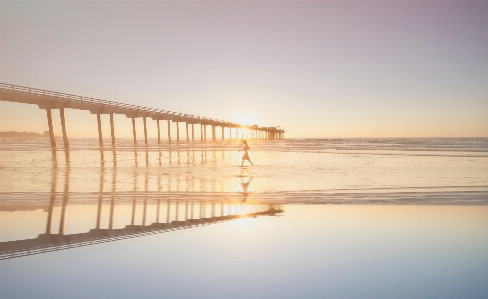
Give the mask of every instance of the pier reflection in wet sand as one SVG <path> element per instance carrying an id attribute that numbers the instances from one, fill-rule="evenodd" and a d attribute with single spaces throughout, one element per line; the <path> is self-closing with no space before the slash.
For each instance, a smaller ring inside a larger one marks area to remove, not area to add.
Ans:
<path id="1" fill-rule="evenodd" d="M 102 198 L 98 206 L 96 218 L 96 226 L 85 232 L 66 234 L 64 229 L 66 225 L 66 211 L 68 204 L 68 195 L 63 198 L 60 214 L 60 220 L 57 233 L 52 231 L 54 204 L 55 200 L 51 202 L 47 212 L 46 231 L 35 238 L 0 242 L 0 260 L 7 259 L 65 249 L 114 241 L 177 230 L 218 223 L 247 217 L 274 216 L 283 212 L 281 206 L 272 204 L 235 204 L 221 202 L 217 203 L 178 201 L 172 203 L 168 199 L 166 204 L 161 204 L 159 199 L 157 206 L 151 208 L 156 210 L 156 220 L 150 224 L 146 223 L 148 209 L 147 200 L 142 204 L 132 206 L 132 222 L 121 228 L 113 228 L 114 210 L 115 205 L 113 199 L 108 207 L 110 211 L 109 216 L 107 228 L 102 228 Z M 135 223 L 136 208 L 142 209 L 142 223 Z M 164 205 L 166 212 L 166 222 L 159 222 L 161 207 Z M 71 213 L 86 212 L 81 208 L 79 212 L 75 206 Z M 87 223 L 83 225 L 72 225 L 79 231 Z M 182 219 L 181 210 L 182 204 L 184 208 L 184 216 Z M 220 208 L 219 213 L 215 212 L 217 204 Z M 194 216 L 195 209 L 198 211 L 198 217 Z M 89 218 L 89 214 L 82 217 Z M 28 221 L 26 218 L 20 221 Z"/>
<path id="2" fill-rule="evenodd" d="M 117 178 L 118 168 L 99 168 L 98 193 L 82 193 L 70 192 L 71 176 L 72 169 L 69 165 L 69 154 L 66 155 L 66 168 L 58 168 L 57 154 L 53 151 L 53 166 L 51 170 L 51 180 L 48 206 L 45 208 L 46 218 L 45 232 L 39 232 L 40 227 L 33 227 L 25 232 L 17 231 L 13 241 L 7 235 L 1 239 L 0 248 L 0 259 L 6 259 L 64 249 L 113 241 L 179 229 L 183 229 L 237 219 L 245 217 L 272 216 L 283 212 L 281 205 L 265 203 L 244 203 L 247 196 L 247 188 L 240 193 L 246 194 L 244 200 L 240 201 L 218 200 L 195 200 L 148 193 L 149 173 L 144 171 L 141 191 L 138 181 L 140 174 L 136 171 L 132 171 L 133 192 L 118 197 L 117 188 L 120 184 Z M 11 208 L 19 210 L 36 208 L 40 201 L 35 201 Z M 70 204 L 70 194 L 74 199 L 75 203 L 71 205 L 70 214 L 78 217 L 71 222 L 67 213 Z M 162 188 L 161 176 L 158 176 L 156 184 L 159 192 Z M 179 190 L 180 177 L 176 181 L 176 190 Z M 110 182 L 109 191 L 106 192 L 106 182 Z M 62 184 L 58 181 L 61 175 L 63 180 Z M 60 219 L 56 224 L 53 219 Z M 36 238 L 31 237 L 39 233 Z M 27 221 L 26 218 L 18 221 Z M 95 222 L 89 220 L 96 218 Z M 101 157 L 103 162 L 103 151 Z"/>

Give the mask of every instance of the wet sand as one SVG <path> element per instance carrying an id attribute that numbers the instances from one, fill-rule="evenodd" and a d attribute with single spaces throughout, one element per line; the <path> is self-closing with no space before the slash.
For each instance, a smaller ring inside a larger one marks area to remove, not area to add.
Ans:
<path id="1" fill-rule="evenodd" d="M 100 296 L 118 298 L 325 298 L 487 298 L 488 241 L 488 155 L 477 148 L 448 151 L 431 150 L 365 149 L 333 150 L 314 145 L 317 141 L 250 142 L 253 167 L 240 167 L 239 142 L 227 142 L 208 145 L 138 146 L 125 145 L 101 150 L 94 146 L 74 142 L 72 150 L 52 152 L 45 144 L 33 145 L 32 141 L 25 140 L 11 144 L 3 144 L 0 153 L 0 242 L 2 298 L 92 298 Z M 17 251 L 3 250 L 16 247 Z"/>
<path id="2" fill-rule="evenodd" d="M 93 298 L 101 295 L 116 298 L 161 298 L 304 298 L 417 298 L 485 298 L 488 291 L 485 281 L 488 276 L 488 261 L 485 254 L 488 250 L 488 210 L 486 206 L 373 206 L 337 205 L 284 205 L 282 217 L 243 218 L 232 221 L 180 230 L 171 230 L 155 234 L 1 261 L 2 281 L 2 298 Z M 75 233 L 95 226 L 96 206 L 71 206 L 65 233 Z M 18 233 L 45 226 L 45 212 L 35 211 L 15 215 Z M 118 226 L 130 219 L 130 206 L 117 207 Z M 105 212 L 101 222 L 106 227 L 109 218 Z M 4 217 L 6 212 L 2 212 L 2 221 L 10 221 Z"/>

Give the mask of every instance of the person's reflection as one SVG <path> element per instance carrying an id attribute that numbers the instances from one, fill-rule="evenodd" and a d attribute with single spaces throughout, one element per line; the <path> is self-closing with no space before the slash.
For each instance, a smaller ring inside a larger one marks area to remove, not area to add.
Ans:
<path id="1" fill-rule="evenodd" d="M 253 177 L 251 176 L 248 177 L 244 175 L 241 175 L 241 179 L 242 193 L 241 191 L 242 197 L 242 203 L 245 203 L 247 199 L 249 194 L 248 190 L 251 180 L 252 182 Z M 247 180 L 244 179 L 247 178 Z"/>

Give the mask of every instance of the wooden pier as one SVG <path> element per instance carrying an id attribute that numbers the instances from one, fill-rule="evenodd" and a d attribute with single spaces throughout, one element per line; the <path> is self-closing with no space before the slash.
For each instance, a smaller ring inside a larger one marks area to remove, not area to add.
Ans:
<path id="1" fill-rule="evenodd" d="M 222 133 L 222 140 L 224 140 L 225 129 L 229 129 L 229 139 L 238 139 L 240 129 L 242 137 L 246 131 L 246 139 L 284 139 L 285 131 L 277 127 L 261 127 L 257 125 L 248 126 L 232 122 L 174 112 L 159 109 L 127 104 L 104 100 L 33 88 L 9 84 L 0 82 L 0 100 L 5 101 L 37 105 L 41 109 L 46 110 L 51 146 L 56 147 L 52 121 L 52 110 L 58 109 L 60 114 L 64 149 L 70 148 L 66 126 L 65 109 L 72 109 L 85 110 L 97 115 L 99 145 L 103 146 L 101 115 L 106 114 L 110 115 L 111 138 L 111 145 L 115 146 L 115 140 L 113 115 L 118 113 L 132 119 L 134 145 L 137 144 L 135 122 L 135 118 L 142 118 L 144 126 L 144 143 L 148 145 L 147 126 L 147 118 L 156 121 L 158 136 L 158 144 L 161 144 L 160 121 L 167 121 L 168 131 L 167 135 L 168 143 L 172 143 L 171 130 L 171 123 L 176 124 L 176 142 L 181 142 L 179 123 L 185 123 L 186 133 L 183 142 L 195 142 L 194 125 L 201 126 L 200 142 L 207 142 L 207 126 L 211 126 L 211 142 L 217 142 L 217 127 L 221 127 Z M 191 127 L 191 141 L 189 131 Z"/>

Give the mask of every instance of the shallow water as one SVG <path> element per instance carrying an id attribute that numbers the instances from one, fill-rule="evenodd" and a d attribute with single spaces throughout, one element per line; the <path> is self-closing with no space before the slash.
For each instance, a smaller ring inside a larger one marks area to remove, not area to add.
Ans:
<path id="1" fill-rule="evenodd" d="M 1 139 L 0 150 L 0 286 L 2 298 L 92 298 L 96 297 L 143 298 L 325 298 L 487 298 L 488 258 L 488 138 L 468 139 L 348 139 L 249 141 L 254 167 L 240 167 L 240 141 L 163 145 L 134 146 L 129 139 L 120 139 L 116 147 L 106 146 L 100 150 L 96 139 L 70 139 L 70 151 L 52 151 L 46 139 Z"/>

